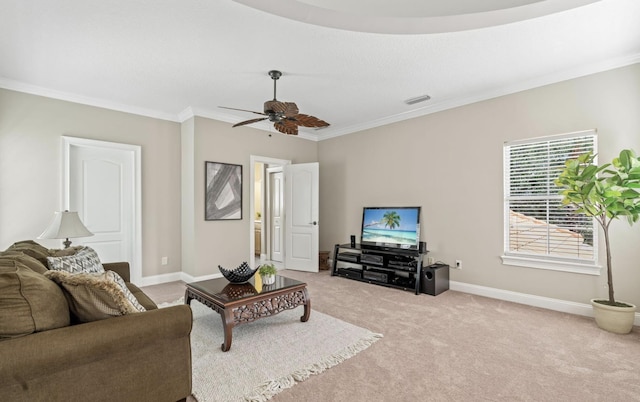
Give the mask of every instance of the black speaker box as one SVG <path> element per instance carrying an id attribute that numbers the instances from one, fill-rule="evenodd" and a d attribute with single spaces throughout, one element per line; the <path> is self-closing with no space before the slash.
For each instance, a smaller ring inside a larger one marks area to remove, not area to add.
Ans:
<path id="1" fill-rule="evenodd" d="M 420 282 L 421 292 L 430 295 L 435 296 L 449 289 L 449 266 L 444 264 L 434 264 L 422 268 Z"/>

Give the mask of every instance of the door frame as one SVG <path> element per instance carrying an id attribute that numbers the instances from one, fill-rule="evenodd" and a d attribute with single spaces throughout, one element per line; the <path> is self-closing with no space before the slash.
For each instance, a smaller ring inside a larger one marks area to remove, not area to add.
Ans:
<path id="1" fill-rule="evenodd" d="M 255 205 L 255 163 L 261 163 L 267 165 L 276 165 L 283 166 L 291 164 L 291 160 L 287 160 L 255 155 L 250 155 L 249 182 L 249 218 L 249 264 L 251 267 L 255 267 Z M 262 233 L 266 230 L 271 230 L 270 226 L 266 227 L 265 223 L 263 218 Z M 262 191 L 262 200 L 264 204 L 265 195 L 266 191 Z M 263 214 L 265 210 L 265 206 L 263 205 Z M 286 256 L 286 249 L 283 250 Z M 264 175 L 263 177 L 263 183 L 265 180 Z M 267 182 L 264 186 L 268 186 Z"/>
<path id="2" fill-rule="evenodd" d="M 130 261 L 130 270 L 131 282 L 136 283 L 140 283 L 142 276 L 142 246 L 141 235 L 142 231 L 141 190 L 141 146 L 66 136 L 62 136 L 62 161 L 63 165 L 62 172 L 62 197 L 61 201 L 62 209 L 68 209 L 70 204 L 70 155 L 72 146 L 82 147 L 99 148 L 131 152 L 133 159 L 134 176 L 133 179 L 133 205 L 130 205 L 133 217 L 129 230 L 131 231 L 133 244 L 132 251 L 132 261 Z"/>

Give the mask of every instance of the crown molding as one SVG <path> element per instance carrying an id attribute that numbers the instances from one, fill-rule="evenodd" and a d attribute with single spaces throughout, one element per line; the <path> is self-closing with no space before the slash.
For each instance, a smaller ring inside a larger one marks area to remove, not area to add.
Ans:
<path id="1" fill-rule="evenodd" d="M 512 85 L 489 91 L 481 92 L 464 97 L 445 100 L 438 102 L 430 102 L 430 105 L 424 107 L 363 123 L 334 130 L 330 129 L 318 135 L 318 141 L 329 139 L 390 124 L 415 118 L 462 106 L 545 86 L 627 66 L 640 63 L 640 53 L 626 57 L 598 62 L 568 70 L 561 71 L 556 73 L 538 77 Z"/>
<path id="2" fill-rule="evenodd" d="M 175 122 L 179 122 L 178 117 L 174 114 L 156 110 L 114 102 L 102 99 L 89 97 L 62 91 L 55 90 L 12 80 L 0 76 L 0 88 L 55 99 L 116 111 L 138 115 L 157 119 Z"/>
<path id="3" fill-rule="evenodd" d="M 374 120 L 341 128 L 328 127 L 311 133 L 300 131 L 298 138 L 314 141 L 321 141 L 415 118 L 462 106 L 552 84 L 635 64 L 640 62 L 640 52 L 630 56 L 593 63 L 528 80 L 493 90 L 473 94 L 469 96 L 438 101 L 430 101 L 429 105 L 419 108 Z M 56 99 L 163 120 L 181 123 L 193 117 L 197 116 L 234 124 L 238 121 L 238 117 L 214 110 L 189 106 L 179 113 L 175 114 L 78 95 L 23 83 L 0 77 L 0 88 Z M 268 122 L 259 122 L 247 127 L 275 134 L 280 134 Z"/>
<path id="4" fill-rule="evenodd" d="M 192 107 L 190 106 L 186 108 L 183 111 L 178 114 L 178 122 L 183 123 L 193 117 L 195 117 L 195 114 Z"/>

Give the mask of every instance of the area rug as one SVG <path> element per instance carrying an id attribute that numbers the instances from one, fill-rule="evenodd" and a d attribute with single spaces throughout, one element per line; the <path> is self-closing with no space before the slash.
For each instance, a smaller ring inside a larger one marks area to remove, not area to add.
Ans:
<path id="1" fill-rule="evenodd" d="M 301 307 L 234 328 L 231 349 L 227 352 L 222 352 L 220 346 L 223 341 L 222 321 L 220 315 L 193 299 L 191 303 L 194 319 L 191 336 L 193 379 L 193 394 L 199 402 L 236 401 L 265 401 L 285 389 L 289 388 L 315 374 L 319 374 L 364 350 L 383 336 L 313 310 L 308 321 L 304 323 L 299 320 L 304 311 Z"/>

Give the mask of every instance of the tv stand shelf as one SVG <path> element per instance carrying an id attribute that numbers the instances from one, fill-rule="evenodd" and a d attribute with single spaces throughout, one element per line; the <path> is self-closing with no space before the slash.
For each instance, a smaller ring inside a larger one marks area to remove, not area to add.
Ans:
<path id="1" fill-rule="evenodd" d="M 398 289 L 414 291 L 417 296 L 420 292 L 421 287 L 420 282 L 423 259 L 427 252 L 421 252 L 414 250 L 395 249 L 391 250 L 377 250 L 362 248 L 360 244 L 353 246 L 349 244 L 335 244 L 331 275 Z M 339 267 L 345 263 L 353 265 Z"/>

